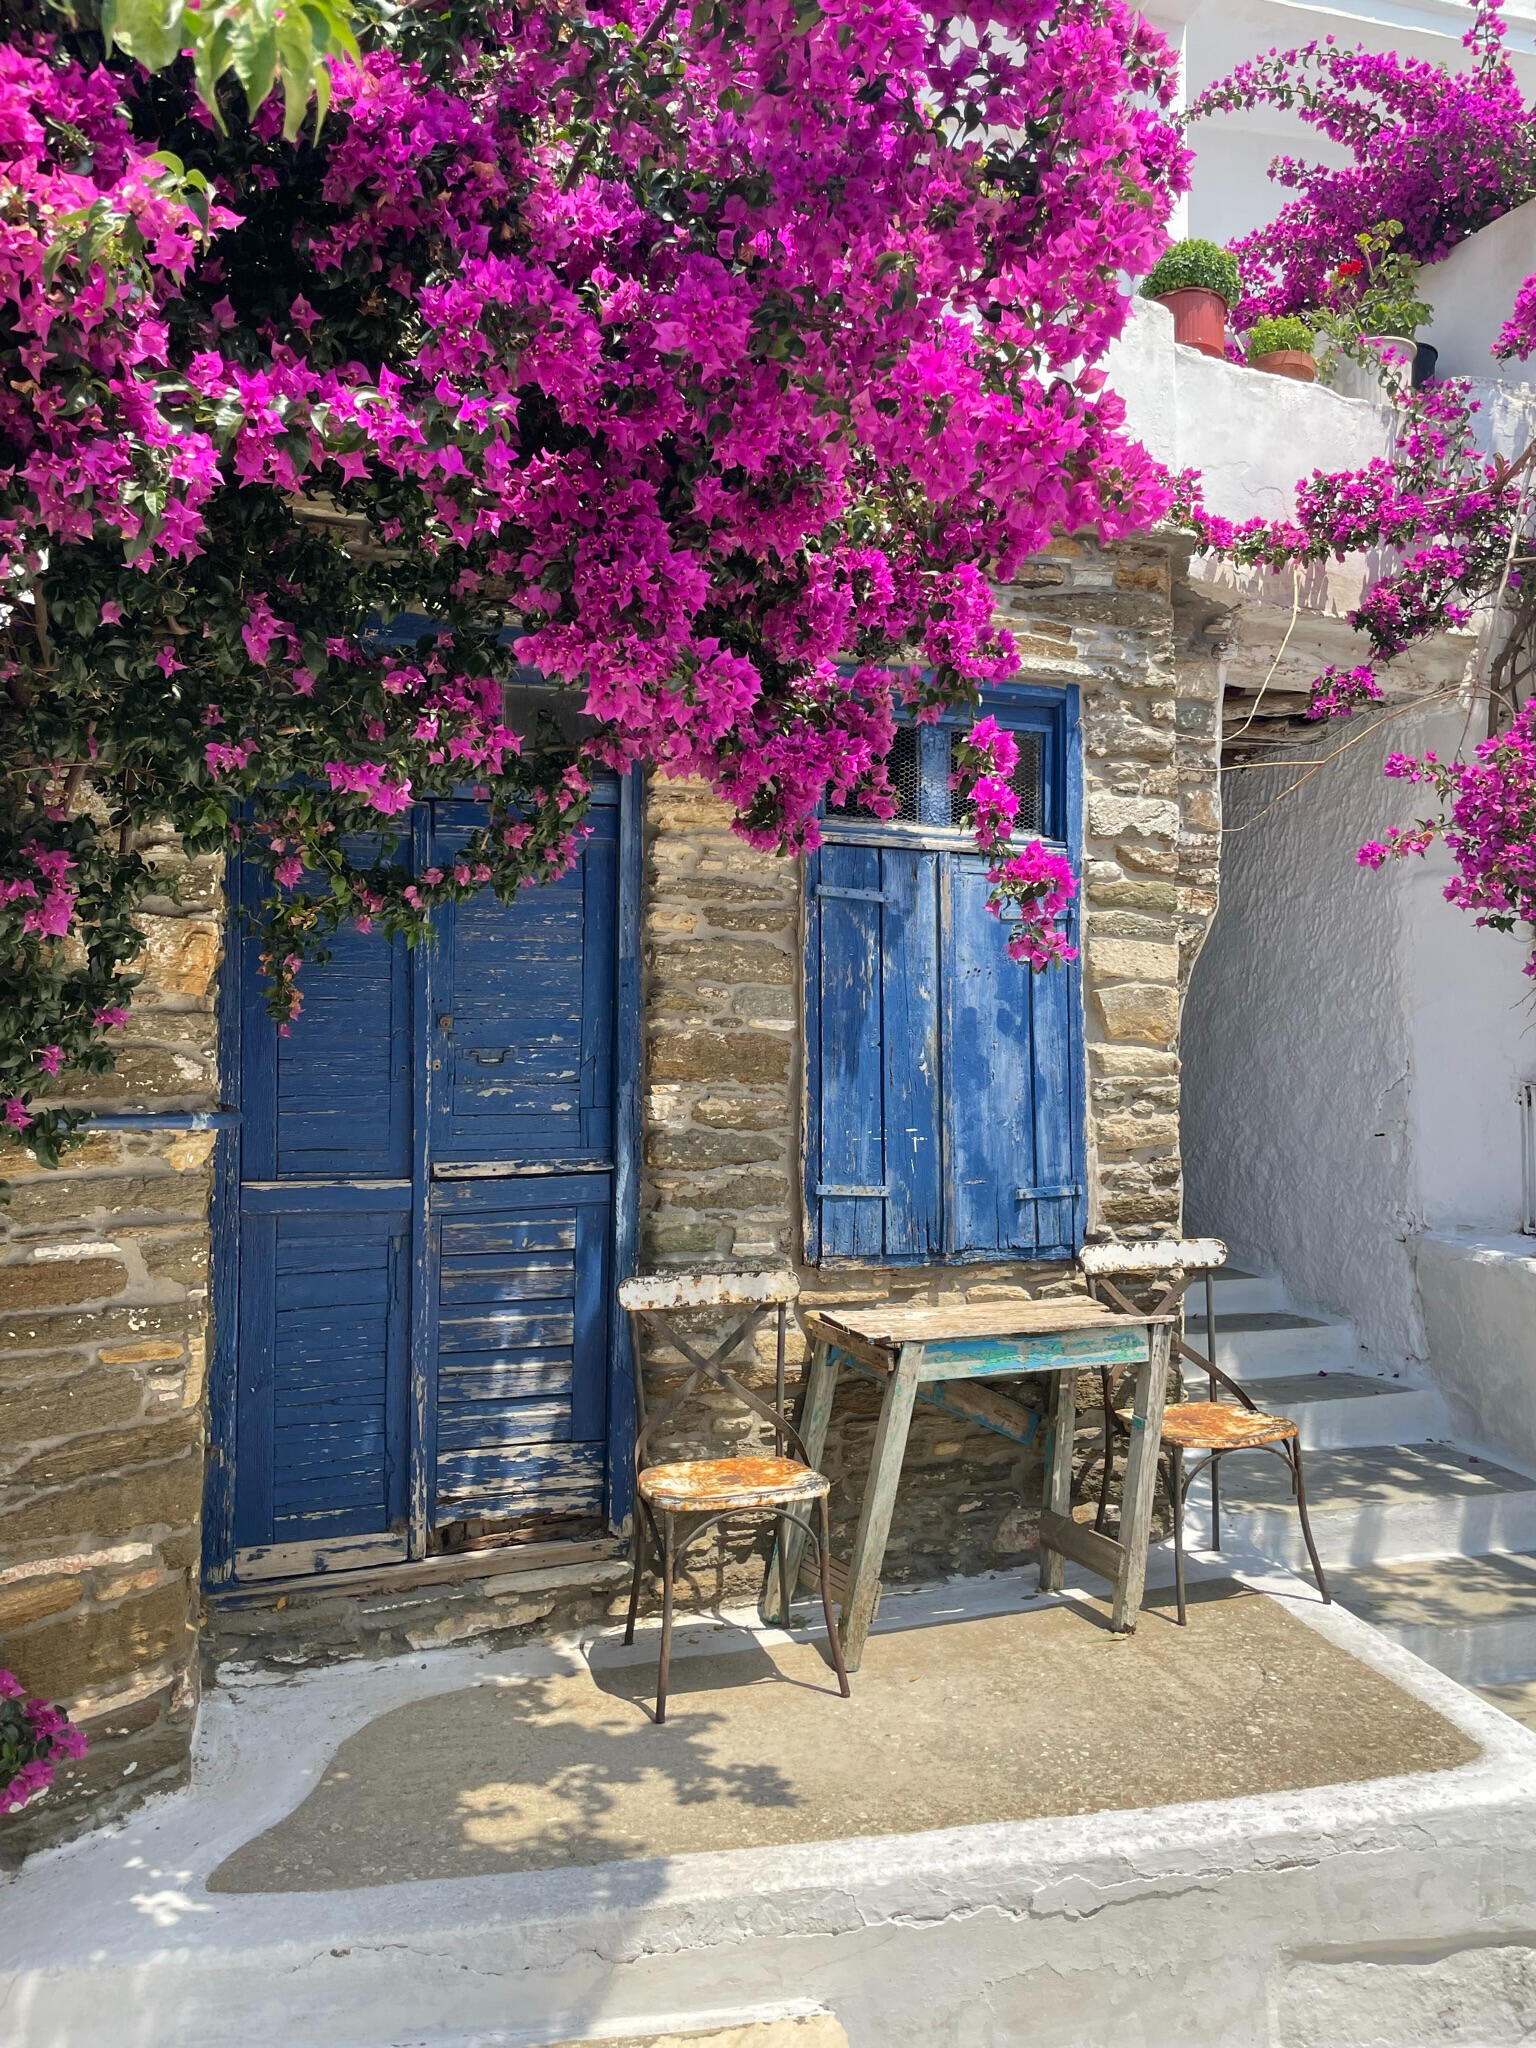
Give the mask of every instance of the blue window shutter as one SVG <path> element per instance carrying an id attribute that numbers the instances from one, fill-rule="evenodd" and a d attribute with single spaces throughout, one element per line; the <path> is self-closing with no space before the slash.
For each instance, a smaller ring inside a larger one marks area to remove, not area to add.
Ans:
<path id="1" fill-rule="evenodd" d="M 950 1256 L 1071 1256 L 1078 1239 L 1083 1199 L 1079 1131 L 1082 1082 L 1074 1021 L 1078 999 L 1077 968 L 1035 974 L 1008 958 L 1005 926 L 987 910 L 987 863 L 977 856 L 943 855 L 942 1031 L 945 1066 L 945 1255 Z"/>
<path id="2" fill-rule="evenodd" d="M 808 1148 L 808 1253 L 812 1258 L 921 1259 L 937 1255 L 940 1246 L 937 854 L 921 849 L 836 844 L 823 847 L 811 876 L 812 1029 L 810 1042 L 812 1115 Z"/>

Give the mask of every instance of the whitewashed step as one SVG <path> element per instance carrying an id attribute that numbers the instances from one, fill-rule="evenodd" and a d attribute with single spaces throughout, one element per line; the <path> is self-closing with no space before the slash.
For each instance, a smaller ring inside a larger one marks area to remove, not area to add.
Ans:
<path id="1" fill-rule="evenodd" d="M 1536 1555 L 1525 1553 L 1409 1559 L 1335 1573 L 1332 1589 L 1338 1601 L 1415 1654 L 1463 1683 L 1484 1685 L 1536 1678 Z"/>
<path id="2" fill-rule="evenodd" d="M 1303 1450 L 1408 1443 L 1449 1436 L 1450 1418 L 1438 1391 L 1387 1377 L 1344 1371 L 1270 1375 L 1254 1381 L 1248 1390 L 1261 1407 L 1298 1423 Z M 1184 1399 L 1202 1402 L 1209 1397 L 1208 1377 L 1184 1362 Z M 1222 1395 L 1228 1405 L 1237 1405 L 1232 1395 Z"/>
<path id="3" fill-rule="evenodd" d="M 1352 1326 L 1345 1322 L 1275 1310 L 1241 1310 L 1224 1316 L 1218 1301 L 1216 1317 L 1217 1339 L 1216 1363 L 1238 1378 L 1357 1366 L 1361 1353 Z M 1192 1348 L 1206 1351 L 1203 1304 L 1186 1302 L 1186 1337 Z"/>
<path id="4" fill-rule="evenodd" d="M 1305 1459 L 1305 1472 L 1313 1530 L 1325 1565 L 1369 1565 L 1401 1558 L 1536 1549 L 1536 1481 L 1448 1443 L 1434 1443 L 1320 1450 Z M 1276 1456 L 1255 1452 L 1224 1458 L 1221 1466 L 1222 1549 L 1256 1554 L 1296 1569 L 1306 1569 L 1306 1555 L 1285 1464 Z M 1207 1481 L 1203 1474 L 1189 1491 L 1190 1537 L 1203 1545 L 1209 1529 Z"/>
<path id="5" fill-rule="evenodd" d="M 1229 1267 L 1217 1271 L 1213 1276 L 1213 1286 L 1219 1327 L 1224 1314 L 1246 1311 L 1287 1311 L 1290 1305 L 1278 1276 L 1270 1274 L 1256 1274 Z M 1204 1298 L 1203 1281 L 1197 1278 L 1188 1288 L 1185 1298 L 1190 1315 L 1203 1314 Z"/>
<path id="6" fill-rule="evenodd" d="M 1512 1682 L 1486 1684 L 1476 1687 L 1483 1698 L 1529 1728 L 1536 1730 L 1536 1678 Z"/>

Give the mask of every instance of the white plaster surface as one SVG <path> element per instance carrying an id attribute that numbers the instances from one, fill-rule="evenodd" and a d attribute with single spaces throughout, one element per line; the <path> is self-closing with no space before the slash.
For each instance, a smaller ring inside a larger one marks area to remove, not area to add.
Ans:
<path id="1" fill-rule="evenodd" d="M 0 1927 L 0 2038 L 11 2048 L 470 2048 L 676 2030 L 817 2009 L 835 2012 L 855 2048 L 1085 2048 L 1248 2048 L 1400 2041 L 1511 2043 L 1529 2038 L 1536 1873 L 1536 1737 L 1282 1573 L 1250 1581 L 1294 1603 L 1297 1616 L 1435 1707 L 1483 1746 L 1478 1759 L 1453 1771 L 1241 1800 L 761 1851 L 293 1897 L 209 1894 L 204 1880 L 228 1852 L 299 1803 L 340 1741 L 373 1717 L 409 1700 L 551 1667 L 581 1655 L 576 1643 L 491 1656 L 455 1651 L 248 1683 L 206 1703 L 192 1788 L 154 1801 L 127 1824 L 37 1859 L 3 1895 Z M 885 1626 L 1018 1605 L 1012 1576 L 891 1598 Z M 1418 2030 L 1451 1980 L 1463 2004 Z"/>
<path id="2" fill-rule="evenodd" d="M 1434 309 L 1432 322 L 1420 335 L 1438 349 L 1437 374 L 1489 378 L 1498 373 L 1489 352 L 1509 314 L 1519 285 L 1536 270 L 1536 200 L 1501 217 L 1458 246 L 1441 263 L 1425 266 L 1420 273 L 1418 292 Z"/>
<path id="3" fill-rule="evenodd" d="M 1536 1239 L 1517 1235 L 1499 1238 L 1453 1231 L 1429 1231 L 1417 1239 L 1414 1252 L 1427 1338 L 1437 1381 L 1463 1434 L 1536 1470 Z"/>
<path id="4" fill-rule="evenodd" d="M 1413 721 L 1399 720 L 1385 733 L 1365 738 L 1290 793 L 1304 767 L 1271 765 L 1225 777 L 1221 905 L 1191 983 L 1183 1024 L 1186 1228 L 1227 1238 L 1239 1260 L 1278 1270 L 1294 1300 L 1353 1319 L 1361 1342 L 1385 1365 L 1424 1355 L 1408 1242 L 1419 1228 L 1411 1110 L 1413 1058 L 1402 931 L 1406 878 L 1396 868 L 1372 875 L 1354 861 L 1357 845 L 1403 814 L 1399 789 L 1379 774 L 1385 751 L 1415 744 Z"/>

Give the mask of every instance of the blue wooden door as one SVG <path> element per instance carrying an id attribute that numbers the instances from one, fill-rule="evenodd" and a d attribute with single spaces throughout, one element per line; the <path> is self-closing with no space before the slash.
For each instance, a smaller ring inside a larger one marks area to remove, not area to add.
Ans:
<path id="1" fill-rule="evenodd" d="M 613 1235 L 617 785 L 601 789 L 584 857 L 566 877 L 503 904 L 487 892 L 445 915 L 429 948 L 345 930 L 303 978 L 304 1009 L 285 1038 L 264 1014 L 254 940 L 235 940 L 240 1084 L 234 1403 L 224 1455 L 232 1471 L 233 1573 L 244 1578 L 389 1562 L 421 1554 L 434 1530 L 458 1519 L 601 1513 L 605 1496 Z M 476 821 L 468 802 L 424 806 L 413 823 L 412 858 L 447 866 Z"/>

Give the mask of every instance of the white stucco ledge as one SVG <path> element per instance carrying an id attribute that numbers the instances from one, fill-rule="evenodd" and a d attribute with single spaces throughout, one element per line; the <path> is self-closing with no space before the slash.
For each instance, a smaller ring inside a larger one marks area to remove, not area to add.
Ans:
<path id="1" fill-rule="evenodd" d="M 732 2025 L 800 2010 L 835 2013 L 853 2048 L 1099 2047 L 1316 2048 L 1414 2040 L 1492 2044 L 1528 2040 L 1531 1962 L 1536 1945 L 1536 1737 L 1292 1578 L 1258 1579 L 1314 1628 L 1436 1709 L 1482 1747 L 1460 1768 L 1258 1797 L 737 1852 L 295 1895 L 220 1894 L 205 1882 L 225 1855 L 294 1808 L 341 1740 L 388 1709 L 580 1655 L 579 1643 L 484 1655 L 464 1650 L 248 1682 L 205 1703 L 193 1787 L 155 1801 L 120 1827 L 39 1857 L 0 1896 L 0 2038 L 8 2048 L 244 2048 L 518 2048 Z M 906 1626 L 1018 1606 L 1017 1574 L 888 1597 L 881 1625 Z M 1126 1728 L 1125 1770 L 1134 1770 L 1135 1728 Z"/>
<path id="2" fill-rule="evenodd" d="M 1449 1230 L 1422 1233 L 1414 1242 L 1414 1260 L 1431 1371 L 1463 1433 L 1514 1464 L 1536 1471 L 1536 1238 Z"/>

